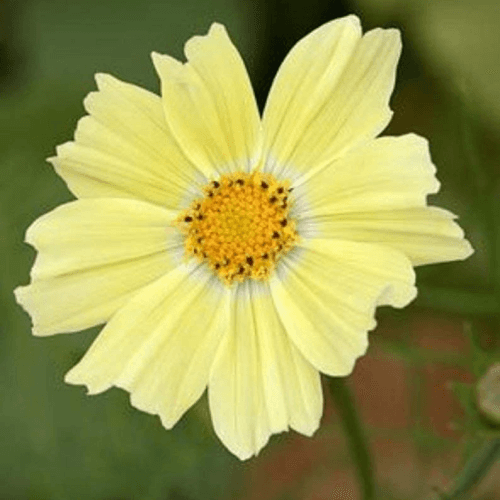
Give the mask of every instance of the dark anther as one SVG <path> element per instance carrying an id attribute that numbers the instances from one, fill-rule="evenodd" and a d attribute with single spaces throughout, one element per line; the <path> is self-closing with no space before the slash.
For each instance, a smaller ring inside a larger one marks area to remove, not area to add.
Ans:
<path id="1" fill-rule="evenodd" d="M 214 183 L 212 183 L 215 188 L 218 188 L 220 186 L 219 182 L 215 181 L 212 182 Z"/>
<path id="2" fill-rule="evenodd" d="M 279 233 L 276 231 L 274 231 L 272 235 L 273 240 L 274 239 L 278 239 L 279 237 Z"/>
<path id="3" fill-rule="evenodd" d="M 281 251 L 283 247 L 281 244 L 279 245 L 278 246 L 278 251 Z"/>
<path id="4" fill-rule="evenodd" d="M 198 243 L 201 244 L 203 238 L 201 237 L 200 236 L 197 240 Z"/>
<path id="5" fill-rule="evenodd" d="M 281 194 L 284 192 L 284 188 L 283 187 L 279 187 L 277 190 L 278 193 Z"/>
<path id="6" fill-rule="evenodd" d="M 268 253 L 264 253 L 262 256 L 263 259 L 268 259 L 269 257 Z"/>
<path id="7" fill-rule="evenodd" d="M 268 189 L 269 185 L 266 182 L 262 181 L 261 183 L 261 187 L 264 189 Z"/>
<path id="8" fill-rule="evenodd" d="M 282 220 L 281 219 L 280 223 L 282 227 L 285 227 L 287 224 L 287 220 L 286 218 Z"/>
<path id="9" fill-rule="evenodd" d="M 242 185 L 240 186 L 244 185 L 244 181 L 242 179 L 238 179 L 236 182 L 240 185 Z"/>
<path id="10" fill-rule="evenodd" d="M 243 266 L 240 266 L 238 272 L 239 274 L 243 274 L 244 272 L 244 270 Z"/>
<path id="11" fill-rule="evenodd" d="M 198 215 L 197 219 L 199 220 L 203 220 L 203 218 L 204 218 L 202 214 Z"/>
<path id="12" fill-rule="evenodd" d="M 254 261 L 252 257 L 248 257 L 247 256 L 246 261 L 248 264 L 248 265 L 252 266 Z"/>
<path id="13" fill-rule="evenodd" d="M 195 208 L 195 210 L 199 210 L 201 208 L 201 204 L 197 204 Z"/>
<path id="14" fill-rule="evenodd" d="M 294 188 L 292 187 L 288 189 L 288 193 L 289 192 L 293 191 Z"/>
<path id="15" fill-rule="evenodd" d="M 277 197 L 274 196 L 269 199 L 270 203 L 275 203 L 277 201 Z"/>
<path id="16" fill-rule="evenodd" d="M 186 217 L 185 217 L 184 221 L 187 222 L 191 222 L 193 220 L 192 217 L 188 216 Z"/>
<path id="17" fill-rule="evenodd" d="M 287 209 L 287 204 L 288 203 L 284 202 L 281 208 L 285 209 L 286 207 Z"/>
<path id="18" fill-rule="evenodd" d="M 283 199 L 284 203 L 285 202 L 289 199 L 288 198 L 286 195 Z"/>
<path id="19" fill-rule="evenodd" d="M 220 264 L 218 263 L 216 263 L 214 267 L 215 267 L 216 271 L 217 270 L 220 268 Z"/>
<path id="20" fill-rule="evenodd" d="M 199 252 L 198 251 L 196 248 L 193 250 L 195 254 Z"/>
<path id="21" fill-rule="evenodd" d="M 208 194 L 209 197 L 213 197 L 213 195 L 214 195 L 212 191 L 211 190 Z"/>
<path id="22" fill-rule="evenodd" d="M 228 185 L 228 187 L 232 187 L 233 186 L 233 182 L 231 180 Z"/>

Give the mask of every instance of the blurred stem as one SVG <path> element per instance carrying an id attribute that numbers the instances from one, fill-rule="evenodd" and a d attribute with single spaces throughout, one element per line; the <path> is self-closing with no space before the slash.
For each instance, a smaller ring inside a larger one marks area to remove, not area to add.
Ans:
<path id="1" fill-rule="evenodd" d="M 459 313 L 467 315 L 494 315 L 500 313 L 500 308 L 495 293 L 476 292 L 471 292 L 464 290 L 442 287 L 419 286 L 419 295 L 415 301 L 415 305 L 436 309 L 448 312 Z"/>
<path id="2" fill-rule="evenodd" d="M 333 378 L 329 380 L 330 392 L 332 396 L 334 403 L 341 418 L 343 427 L 346 434 L 350 450 L 353 460 L 356 464 L 359 481 L 362 487 L 362 496 L 363 500 L 374 500 L 376 492 L 372 462 L 368 446 L 356 408 L 352 393 L 344 378 Z"/>
<path id="3" fill-rule="evenodd" d="M 484 477 L 492 466 L 500 456 L 500 439 L 493 439 L 485 442 L 481 448 L 477 451 L 475 455 L 471 457 L 455 480 L 451 492 L 447 493 L 438 493 L 442 500 L 462 500 Z"/>

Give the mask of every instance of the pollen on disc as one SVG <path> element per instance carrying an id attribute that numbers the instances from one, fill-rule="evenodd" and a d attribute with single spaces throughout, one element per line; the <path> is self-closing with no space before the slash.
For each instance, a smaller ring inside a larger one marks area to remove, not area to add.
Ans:
<path id="1" fill-rule="evenodd" d="M 219 278 L 228 285 L 236 281 L 248 279 L 266 280 L 274 268 L 279 258 L 290 250 L 298 240 L 295 221 L 289 217 L 291 189 L 289 181 L 277 181 L 271 174 L 238 172 L 221 176 L 204 187 L 204 197 L 195 200 L 187 210 L 183 211 L 175 223 L 185 235 L 185 246 L 186 254 L 206 263 Z"/>

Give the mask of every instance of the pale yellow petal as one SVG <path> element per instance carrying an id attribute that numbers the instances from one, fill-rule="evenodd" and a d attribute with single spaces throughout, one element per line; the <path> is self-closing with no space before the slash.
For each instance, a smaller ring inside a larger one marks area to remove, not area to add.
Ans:
<path id="1" fill-rule="evenodd" d="M 176 212 L 136 200 L 116 199 L 85 199 L 63 205 L 36 220 L 27 231 L 26 240 L 39 251 L 31 273 L 31 284 L 16 290 L 16 298 L 32 317 L 34 335 L 46 335 L 80 330 L 106 321 L 140 288 L 161 276 L 175 265 L 180 246 L 178 232 L 169 225 Z"/>
<path id="2" fill-rule="evenodd" d="M 445 210 L 427 206 L 427 195 L 438 191 L 439 183 L 435 176 L 436 170 L 431 160 L 428 143 L 425 139 L 414 134 L 398 137 L 381 137 L 333 162 L 301 184 L 297 183 L 294 193 L 297 199 L 294 212 L 299 222 L 299 231 L 304 235 L 385 244 L 405 253 L 415 265 L 463 259 L 469 256 L 472 251 L 470 245 L 463 237 L 463 232 L 453 220 L 454 216 Z"/>
<path id="3" fill-rule="evenodd" d="M 260 368 L 265 406 L 272 432 L 277 432 L 291 428 L 303 434 L 310 436 L 318 428 L 322 410 L 322 392 L 319 374 L 305 358 L 289 339 L 276 311 L 269 286 L 253 282 L 249 282 L 248 305 L 252 307 L 255 324 L 255 335 L 259 351 L 260 361 Z"/>
<path id="4" fill-rule="evenodd" d="M 341 213 L 377 211 L 383 210 L 425 206 L 427 195 L 438 191 L 439 183 L 435 177 L 436 170 L 429 155 L 428 143 L 425 139 L 414 134 L 398 137 L 382 137 L 374 140 L 329 164 L 319 172 L 313 175 L 302 184 L 296 183 L 294 193 L 297 198 L 297 213 L 299 217 L 320 216 Z"/>
<path id="5" fill-rule="evenodd" d="M 416 296 L 415 277 L 410 261 L 400 252 L 377 245 L 339 240 L 329 240 L 316 238 L 303 241 L 283 259 L 271 282 L 271 289 L 279 316 L 291 339 L 308 360 L 320 371 L 333 376 L 344 376 L 352 371 L 355 360 L 366 351 L 368 344 L 367 331 L 375 327 L 374 313 L 377 305 L 390 305 L 403 308 Z"/>
<path id="6" fill-rule="evenodd" d="M 417 207 L 415 208 L 374 212 L 360 212 L 336 214 L 311 219 L 309 222 L 322 237 L 380 244 L 388 246 L 399 250 L 408 256 L 414 266 L 427 264 L 465 259 L 473 253 L 470 243 L 464 238 L 464 234 L 460 227 L 453 221 L 454 217 L 450 212 L 434 207 Z"/>
<path id="7" fill-rule="evenodd" d="M 286 430 L 290 427 L 306 435 L 311 435 L 317 429 L 322 411 L 322 395 L 319 374 L 305 359 L 288 338 L 274 306 L 268 285 L 254 282 L 244 282 L 234 289 L 230 323 L 230 334 L 225 337 L 216 358 L 209 380 L 209 401 L 215 431 L 224 444 L 242 460 L 258 453 L 268 440 L 271 434 Z"/>
<path id="8" fill-rule="evenodd" d="M 171 428 L 188 408 L 198 400 L 206 387 L 211 366 L 221 339 L 228 330 L 229 292 L 223 285 L 202 267 L 180 265 L 158 280 L 137 293 L 111 320 L 99 335 L 81 361 L 66 374 L 65 381 L 72 384 L 85 384 L 91 394 L 102 392 L 112 386 L 120 387 L 130 392 L 132 405 L 151 414 L 158 414 L 166 428 Z"/>
<path id="9" fill-rule="evenodd" d="M 168 56 L 153 53 L 153 61 L 161 80 L 162 95 L 166 118 L 176 138 L 190 159 L 209 177 L 213 176 L 218 172 L 230 170 L 249 170 L 259 159 L 261 138 L 260 120 L 253 92 L 245 66 L 237 50 L 231 42 L 224 27 L 219 24 L 213 24 L 206 36 L 195 36 L 186 43 L 185 52 L 188 62 L 184 64 Z"/>
<path id="10" fill-rule="evenodd" d="M 388 102 L 394 86 L 396 67 L 401 50 L 400 31 L 393 29 L 375 29 L 362 36 L 358 17 L 348 16 L 330 22 L 315 30 L 296 44 L 281 66 L 273 83 L 263 116 L 265 163 L 265 170 L 274 173 L 287 175 L 290 168 L 301 173 L 312 171 L 370 140 L 377 136 L 387 125 L 392 115 Z"/>
<path id="11" fill-rule="evenodd" d="M 90 93 L 83 102 L 89 115 L 79 121 L 75 135 L 75 141 L 57 147 L 57 156 L 49 159 L 59 174 L 63 177 L 74 194 L 79 197 L 130 197 L 145 200 L 175 209 L 186 199 L 186 191 L 202 183 L 206 180 L 186 157 L 175 141 L 165 121 L 160 97 L 136 86 L 122 82 L 109 75 L 99 74 L 95 76 L 100 91 Z"/>

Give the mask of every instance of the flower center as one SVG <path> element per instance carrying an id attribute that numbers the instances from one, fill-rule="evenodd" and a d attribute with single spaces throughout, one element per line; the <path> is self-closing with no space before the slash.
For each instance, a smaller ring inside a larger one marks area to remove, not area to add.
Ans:
<path id="1" fill-rule="evenodd" d="M 175 223 L 186 236 L 185 247 L 187 255 L 194 256 L 199 260 L 206 263 L 223 282 L 229 285 L 234 281 L 243 281 L 248 278 L 263 280 L 268 278 L 280 257 L 289 251 L 298 239 L 294 220 L 289 218 L 290 196 L 291 189 L 289 181 L 278 182 L 271 174 L 238 172 L 224 175 L 203 188 L 205 196 L 195 200 L 187 210 L 183 211 Z"/>

